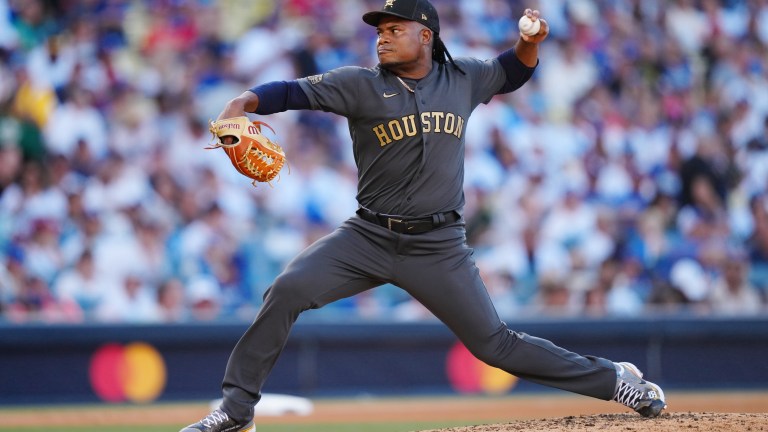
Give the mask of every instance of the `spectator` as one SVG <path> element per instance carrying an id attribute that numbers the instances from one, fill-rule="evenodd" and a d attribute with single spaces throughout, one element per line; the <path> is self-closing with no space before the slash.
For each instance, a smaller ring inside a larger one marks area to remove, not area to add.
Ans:
<path id="1" fill-rule="evenodd" d="M 537 297 L 534 301 L 532 307 L 525 307 L 526 313 L 530 313 L 534 316 L 572 316 L 577 315 L 583 312 L 583 301 L 579 298 L 579 294 L 570 289 L 563 276 L 555 274 L 545 274 L 539 276 Z"/>
<path id="2" fill-rule="evenodd" d="M 173 277 L 164 281 L 158 286 L 157 295 L 157 301 L 159 308 L 159 321 L 165 323 L 178 323 L 190 321 L 190 312 L 187 301 L 184 284 L 178 279 Z"/>
<path id="3" fill-rule="evenodd" d="M 96 312 L 106 300 L 108 294 L 115 291 L 114 282 L 97 271 L 91 250 L 85 250 L 81 255 L 73 267 L 65 270 L 57 277 L 53 287 L 54 294 L 60 301 L 75 302 L 83 312 L 85 321 L 95 319 Z"/>
<path id="4" fill-rule="evenodd" d="M 676 40 L 687 53 L 700 51 L 707 38 L 711 35 L 712 29 L 704 12 L 697 8 L 693 0 L 675 0 L 669 9 L 665 12 L 665 18 L 666 32 Z"/>
<path id="5" fill-rule="evenodd" d="M 743 169 L 745 172 L 746 189 L 748 194 L 756 194 L 768 190 L 768 114 L 763 119 L 763 126 L 760 132 L 749 141 L 744 152 Z"/>
<path id="6" fill-rule="evenodd" d="M 768 195 L 763 194 L 753 196 L 750 202 L 750 208 L 753 224 L 753 229 L 751 234 L 747 241 L 747 245 L 751 259 L 757 264 L 761 266 L 768 266 Z"/>
<path id="7" fill-rule="evenodd" d="M 139 205 L 150 193 L 149 173 L 143 170 L 141 166 L 128 163 L 123 157 L 116 153 L 110 153 L 103 161 L 95 176 L 89 178 L 84 185 L 83 197 L 85 206 L 90 209 L 110 213 L 114 213 L 130 207 Z"/>
<path id="8" fill-rule="evenodd" d="M 21 247 L 24 253 L 25 259 L 25 266 L 28 272 L 42 279 L 46 284 L 50 284 L 58 274 L 64 265 L 64 258 L 59 243 L 59 228 L 56 221 L 49 219 L 37 219 L 32 222 L 31 232 L 28 238 L 21 243 Z"/>
<path id="9" fill-rule="evenodd" d="M 189 281 L 186 289 L 190 304 L 192 318 L 197 321 L 213 321 L 220 317 L 222 310 L 221 300 L 223 296 L 220 285 L 213 277 L 207 276 L 196 276 Z"/>
<path id="10" fill-rule="evenodd" d="M 18 9 L 15 10 L 16 14 L 12 22 L 13 26 L 16 31 L 16 35 L 20 49 L 28 51 L 43 43 L 46 38 L 55 31 L 57 26 L 55 21 L 52 17 L 49 10 L 46 9 L 45 4 L 42 0 L 31 0 L 14 4 Z"/>
<path id="11" fill-rule="evenodd" d="M 645 300 L 642 291 L 644 290 L 643 281 L 640 274 L 641 270 L 637 262 L 630 260 L 617 263 L 619 268 L 611 286 L 606 295 L 606 314 L 614 316 L 639 316 L 645 309 Z"/>
<path id="12" fill-rule="evenodd" d="M 121 278 L 112 291 L 107 294 L 105 299 L 96 310 L 96 320 L 101 322 L 118 323 L 151 323 L 160 321 L 160 314 L 156 295 L 151 287 L 145 284 L 140 275 L 130 272 Z"/>
<path id="13" fill-rule="evenodd" d="M 42 129 L 47 125 L 58 105 L 58 100 L 53 88 L 48 86 L 39 86 L 34 84 L 31 80 L 28 73 L 25 69 L 18 67 L 15 71 L 15 78 L 18 88 L 12 102 L 12 109 L 14 113 L 22 121 L 27 121 L 31 122 L 38 128 Z"/>
<path id="14" fill-rule="evenodd" d="M 0 48 L 4 48 L 7 49 L 12 47 L 16 42 L 16 34 L 12 26 L 10 10 L 8 3 L 8 0 L 0 0 Z"/>
<path id="15" fill-rule="evenodd" d="M 543 63 L 539 75 L 542 82 L 542 87 L 550 107 L 549 117 L 554 121 L 570 119 L 574 103 L 583 96 L 596 84 L 598 77 L 596 68 L 594 63 L 585 51 L 585 47 L 580 45 L 575 41 L 568 38 L 561 41 L 555 52 L 549 53 L 549 62 Z M 568 70 L 568 79 L 562 79 L 563 70 Z"/>
<path id="16" fill-rule="evenodd" d="M 700 313 L 706 311 L 706 300 L 711 290 L 711 277 L 704 270 L 699 262 L 691 258 L 684 258 L 677 261 L 672 267 L 670 273 L 670 284 L 684 297 L 680 303 L 688 305 L 686 309 Z"/>
<path id="17" fill-rule="evenodd" d="M 152 118 L 156 113 L 156 106 L 152 100 L 135 91 L 124 90 L 112 101 L 116 113 L 111 116 L 110 133 L 108 142 L 109 150 L 118 154 L 121 158 L 151 169 L 161 138 Z"/>
<path id="18" fill-rule="evenodd" d="M 108 148 L 108 130 L 103 114 L 94 104 L 92 92 L 84 88 L 69 84 L 65 92 L 64 103 L 56 107 L 51 114 L 49 120 L 45 126 L 45 135 L 49 152 L 65 155 L 71 157 L 75 154 L 78 144 L 82 140 L 87 146 L 89 152 L 99 159 L 106 155 Z"/>
<path id="19" fill-rule="evenodd" d="M 657 195 L 656 199 L 637 218 L 634 222 L 634 226 L 628 237 L 626 247 L 627 259 L 635 261 L 645 268 L 652 269 L 666 260 L 673 250 L 673 239 L 670 235 L 675 208 L 671 197 L 664 195 Z"/>
<path id="20" fill-rule="evenodd" d="M 27 68 L 32 85 L 38 88 L 51 88 L 59 95 L 71 81 L 78 61 L 74 47 L 70 45 L 63 35 L 59 34 L 49 35 L 44 43 L 34 48 L 30 53 L 27 60 Z"/>
<path id="21" fill-rule="evenodd" d="M 27 273 L 23 263 L 23 252 L 17 247 L 12 245 L 7 248 L 0 270 L 0 312 L 4 312 L 20 293 L 27 278 Z"/>
<path id="22" fill-rule="evenodd" d="M 735 316 L 744 315 L 755 315 L 765 310 L 765 302 L 761 294 L 747 279 L 749 265 L 746 254 L 740 251 L 731 251 L 721 265 L 721 273 L 713 282 L 708 298 L 709 305 L 715 314 Z"/>
<path id="23" fill-rule="evenodd" d="M 39 92 L 28 87 L 19 89 L 12 107 L 2 108 L 11 102 L 2 101 L 2 94 L 0 96 L 0 142 L 2 146 L 9 149 L 14 148 L 20 150 L 24 160 L 44 160 L 46 153 L 45 145 L 40 128 L 40 123 L 45 119 L 35 118 L 36 114 L 45 118 L 48 114 L 48 108 L 52 109 L 52 100 L 44 100 L 48 97 L 45 91 Z M 11 81 L 11 85 L 15 85 L 12 78 L 8 76 L 8 81 Z M 38 100 L 39 95 L 43 100 Z M 2 74 L 0 70 L 0 79 Z"/>
<path id="24" fill-rule="evenodd" d="M 39 161 L 28 161 L 22 167 L 18 181 L 7 188 L 0 199 L 0 214 L 10 219 L 14 232 L 18 235 L 25 236 L 30 234 L 33 221 L 40 219 L 50 220 L 59 222 L 65 217 L 67 210 L 66 196 L 59 190 L 50 186 L 48 172 Z"/>
<path id="25" fill-rule="evenodd" d="M 583 269 L 585 266 L 595 264 L 594 260 L 601 261 L 600 256 L 604 257 L 610 253 L 612 240 L 598 231 L 598 213 L 592 204 L 585 200 L 582 192 L 569 188 L 566 192 L 562 202 L 553 207 L 543 221 L 542 232 L 542 241 L 564 248 L 570 253 L 571 269 Z M 591 243 L 593 239 L 597 239 L 596 243 Z M 593 247 L 592 251 L 588 251 L 588 247 Z"/>
<path id="26" fill-rule="evenodd" d="M 721 242 L 728 238 L 730 231 L 725 206 L 710 183 L 702 176 L 694 178 L 691 185 L 691 204 L 683 207 L 678 214 L 677 222 L 682 235 L 694 245 L 700 245 L 710 242 Z"/>
<path id="27" fill-rule="evenodd" d="M 22 163 L 22 155 L 19 147 L 12 143 L 8 143 L 6 144 L 0 144 L 0 196 L 2 196 L 3 192 L 14 183 L 21 169 Z"/>
<path id="28" fill-rule="evenodd" d="M 10 321 L 20 323 L 38 322 L 51 323 L 74 323 L 83 321 L 82 312 L 76 303 L 65 299 L 57 300 L 51 292 L 48 284 L 41 278 L 30 275 L 21 283 L 19 291 L 8 306 L 7 316 Z"/>

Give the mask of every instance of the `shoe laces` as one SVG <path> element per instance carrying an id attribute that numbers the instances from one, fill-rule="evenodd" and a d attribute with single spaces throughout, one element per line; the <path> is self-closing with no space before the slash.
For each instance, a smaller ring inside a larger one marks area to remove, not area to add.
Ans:
<path id="1" fill-rule="evenodd" d="M 613 400 L 631 408 L 637 408 L 638 404 L 640 400 L 643 395 L 643 391 L 639 390 L 632 385 L 626 382 L 622 381 L 619 386 L 613 398 Z"/>
<path id="2" fill-rule="evenodd" d="M 218 425 L 223 423 L 229 420 L 228 415 L 224 412 L 220 410 L 215 410 L 202 419 L 201 422 L 204 426 L 209 427 Z"/>

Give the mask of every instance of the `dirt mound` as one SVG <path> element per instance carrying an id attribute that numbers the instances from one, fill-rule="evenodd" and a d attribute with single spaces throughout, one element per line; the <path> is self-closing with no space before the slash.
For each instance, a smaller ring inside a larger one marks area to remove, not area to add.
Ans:
<path id="1" fill-rule="evenodd" d="M 592 415 L 588 416 L 570 416 L 558 418 L 535 420 L 523 420 L 504 424 L 482 425 L 434 430 L 423 432 L 567 432 L 592 431 L 611 432 L 652 431 L 656 432 L 699 431 L 737 432 L 752 431 L 768 431 L 768 413 L 677 413 L 665 413 L 657 418 L 651 419 L 644 419 L 633 413 Z"/>

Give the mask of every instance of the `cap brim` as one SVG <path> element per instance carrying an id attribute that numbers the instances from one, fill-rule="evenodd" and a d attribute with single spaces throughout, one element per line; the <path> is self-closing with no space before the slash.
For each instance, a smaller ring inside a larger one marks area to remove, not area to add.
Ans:
<path id="1" fill-rule="evenodd" d="M 362 19 L 365 23 L 375 27 L 377 26 L 382 17 L 387 16 L 392 16 L 403 19 L 411 21 L 413 20 L 409 17 L 394 13 L 383 11 L 373 11 L 366 13 L 362 16 Z"/>

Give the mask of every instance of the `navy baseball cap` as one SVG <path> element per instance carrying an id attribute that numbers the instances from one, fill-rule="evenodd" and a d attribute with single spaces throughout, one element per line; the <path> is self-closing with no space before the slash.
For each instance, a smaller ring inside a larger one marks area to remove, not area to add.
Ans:
<path id="1" fill-rule="evenodd" d="M 436 34 L 439 34 L 440 26 L 437 12 L 433 5 L 427 0 L 386 0 L 382 10 L 369 12 L 362 16 L 363 21 L 368 24 L 375 27 L 383 16 L 393 16 L 409 20 L 418 22 L 430 29 Z"/>

